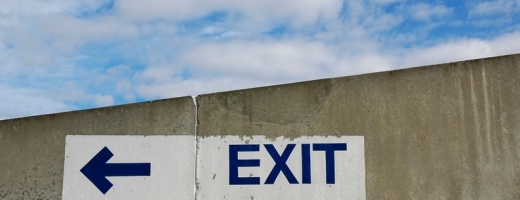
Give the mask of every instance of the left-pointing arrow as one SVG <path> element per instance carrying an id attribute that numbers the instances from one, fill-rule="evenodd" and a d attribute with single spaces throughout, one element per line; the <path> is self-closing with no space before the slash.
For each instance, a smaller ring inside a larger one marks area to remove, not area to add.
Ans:
<path id="1" fill-rule="evenodd" d="M 114 185 L 105 177 L 114 176 L 150 176 L 151 172 L 151 163 L 107 163 L 109 159 L 114 155 L 106 146 L 101 151 L 94 156 L 80 171 L 105 195 L 108 191 Z"/>

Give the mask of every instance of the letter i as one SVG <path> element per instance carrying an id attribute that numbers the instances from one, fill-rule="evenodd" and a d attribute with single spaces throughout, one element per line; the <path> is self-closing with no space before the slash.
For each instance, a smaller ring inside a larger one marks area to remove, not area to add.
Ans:
<path id="1" fill-rule="evenodd" d="M 302 184 L 311 184 L 311 167 L 310 148 L 310 144 L 303 144 L 301 145 L 302 151 Z"/>

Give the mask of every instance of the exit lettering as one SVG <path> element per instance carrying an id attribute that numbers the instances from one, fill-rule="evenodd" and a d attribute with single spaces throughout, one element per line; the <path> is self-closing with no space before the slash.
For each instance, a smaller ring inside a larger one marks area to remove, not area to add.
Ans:
<path id="1" fill-rule="evenodd" d="M 347 143 L 315 143 L 313 144 L 301 144 L 301 170 L 302 168 L 301 181 L 302 184 L 311 184 L 311 145 L 312 147 L 312 151 L 323 151 L 325 155 L 326 184 L 335 184 L 335 151 L 347 151 Z M 240 167 L 260 167 L 260 159 L 239 159 L 239 152 L 256 152 L 260 151 L 260 144 L 234 144 L 229 146 L 229 185 L 260 185 L 260 177 L 240 177 L 238 172 Z M 275 164 L 263 184 L 274 184 L 277 178 L 280 174 L 284 175 L 290 184 L 299 184 L 297 179 L 287 164 L 287 161 L 293 152 L 297 144 L 287 144 L 285 148 L 281 153 L 276 150 L 273 144 L 263 144 L 263 146 L 273 160 Z"/>

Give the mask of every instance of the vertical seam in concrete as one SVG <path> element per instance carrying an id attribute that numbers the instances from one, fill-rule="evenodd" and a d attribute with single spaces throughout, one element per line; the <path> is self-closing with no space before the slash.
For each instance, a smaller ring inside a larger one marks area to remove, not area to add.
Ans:
<path id="1" fill-rule="evenodd" d="M 195 107 L 194 113 L 195 112 L 194 131 L 195 155 L 194 174 L 194 187 L 193 196 L 194 200 L 198 197 L 196 197 L 198 190 L 197 169 L 198 155 L 198 144 L 197 140 L 198 128 L 199 121 L 198 112 L 198 96 L 192 96 Z"/>
<path id="2" fill-rule="evenodd" d="M 489 158 L 492 159 L 494 154 L 493 151 L 491 135 L 491 126 L 490 111 L 491 113 L 488 91 L 488 82 L 485 67 L 483 64 L 482 69 L 483 90 L 484 96 L 484 101 L 486 128 L 486 142 L 488 150 Z"/>
<path id="3" fill-rule="evenodd" d="M 481 136 L 482 136 L 480 125 L 480 122 L 478 110 L 478 102 L 475 89 L 474 76 L 472 68 L 470 68 L 470 93 L 471 103 L 473 111 L 473 115 L 475 127 L 476 136 L 475 145 L 477 153 L 476 158 L 475 166 L 476 170 L 475 178 L 474 179 L 476 183 L 476 192 L 475 196 L 479 197 L 480 195 L 481 197 L 481 192 L 482 186 L 480 174 L 483 168 L 478 165 L 485 159 L 483 155 L 482 144 L 482 140 Z"/>
<path id="4" fill-rule="evenodd" d="M 473 71 L 474 70 L 470 69 L 470 78 L 471 102 L 473 111 L 473 115 L 476 132 L 476 139 L 477 137 L 476 144 L 478 155 L 479 157 L 482 156 L 481 132 L 480 127 L 480 122 L 478 110 L 478 104 L 476 95 L 474 79 L 473 75 Z"/>

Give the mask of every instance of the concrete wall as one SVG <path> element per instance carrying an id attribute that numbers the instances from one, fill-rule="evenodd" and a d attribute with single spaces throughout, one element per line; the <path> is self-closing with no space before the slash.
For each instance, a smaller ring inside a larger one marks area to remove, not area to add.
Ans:
<path id="1" fill-rule="evenodd" d="M 195 131 L 195 109 L 191 98 L 182 98 L 60 114 L 0 121 L 0 199 L 59 199 L 62 186 L 65 135 L 74 134 L 160 134 L 196 134 L 198 139 L 213 136 L 235 136 L 246 137 L 255 136 L 296 138 L 302 136 L 364 136 L 366 176 L 366 199 L 520 199 L 520 55 L 507 56 L 363 75 L 203 95 L 197 97 L 198 125 Z"/>
<path id="2" fill-rule="evenodd" d="M 0 121 L 0 199 L 61 199 L 64 161 L 65 135 L 194 135 L 195 109 L 192 97 L 184 97 L 182 98 L 156 101 L 97 109 L 57 114 Z"/>
<path id="3" fill-rule="evenodd" d="M 281 136 L 292 138 L 307 136 L 361 135 L 365 137 L 366 181 L 367 199 L 520 199 L 520 55 L 508 56 L 357 76 L 322 80 L 245 90 L 205 95 L 198 97 L 199 122 L 198 137 L 236 135 L 244 136 L 263 135 L 274 138 Z"/>

